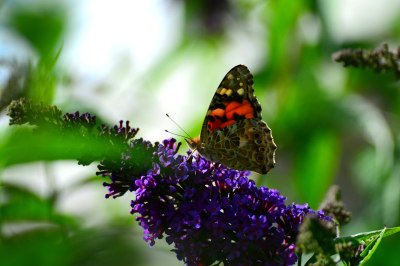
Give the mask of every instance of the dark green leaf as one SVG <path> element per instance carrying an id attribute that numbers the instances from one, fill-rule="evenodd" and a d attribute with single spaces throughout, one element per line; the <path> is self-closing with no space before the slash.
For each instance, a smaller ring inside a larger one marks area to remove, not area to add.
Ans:
<path id="1" fill-rule="evenodd" d="M 386 230 L 386 226 L 381 232 L 377 238 L 369 245 L 367 246 L 365 250 L 361 253 L 360 258 L 361 259 L 359 263 L 360 266 L 365 264 L 366 261 L 370 259 L 372 255 L 376 250 L 381 241 L 384 236 Z"/>
<path id="2" fill-rule="evenodd" d="M 58 43 L 64 30 L 66 17 L 61 8 L 49 7 L 44 8 L 30 9 L 18 9 L 13 13 L 11 25 L 34 46 L 42 57 L 47 57 L 56 51 Z"/>
<path id="3" fill-rule="evenodd" d="M 352 247 L 356 247 L 360 245 L 364 244 L 367 246 L 369 245 L 379 237 L 383 230 L 384 232 L 383 237 L 386 237 L 393 234 L 400 232 L 400 227 L 397 227 L 393 228 L 387 228 L 380 230 L 373 231 L 362 233 L 357 234 L 345 237 L 336 238 L 334 241 L 335 244 L 339 243 L 343 243 L 352 242 Z"/>

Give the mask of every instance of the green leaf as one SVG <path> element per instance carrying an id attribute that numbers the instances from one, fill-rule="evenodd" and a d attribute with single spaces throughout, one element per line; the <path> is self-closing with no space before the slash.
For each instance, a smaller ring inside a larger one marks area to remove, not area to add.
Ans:
<path id="1" fill-rule="evenodd" d="M 77 140 L 65 138 L 65 141 L 60 141 L 60 137 L 56 132 L 53 134 L 32 134 L 32 127 L 24 126 L 17 129 L 10 137 L 0 148 L 0 161 L 6 166 L 17 164 L 43 160 L 50 161 L 64 159 L 75 159 L 81 156 L 83 151 L 82 146 L 85 139 Z"/>
<path id="2" fill-rule="evenodd" d="M 0 209 L 2 214 L 2 220 L 5 221 L 31 220 L 35 221 L 46 220 L 51 216 L 52 209 L 51 204 L 48 200 L 44 200 L 38 197 L 38 196 L 31 192 L 15 186 L 2 183 L 2 192 L 8 199 L 6 203 L 2 205 Z"/>
<path id="3" fill-rule="evenodd" d="M 41 265 L 45 266 L 58 265 L 64 266 L 73 265 L 73 258 L 71 255 L 73 251 L 71 243 L 68 239 L 67 232 L 62 228 L 49 228 L 45 230 L 31 230 L 25 233 L 17 234 L 10 238 L 4 239 L 0 244 L 0 255 L 2 259 L 1 264 L 4 265 Z"/>
<path id="4" fill-rule="evenodd" d="M 42 101 L 47 104 L 51 103 L 53 101 L 58 77 L 55 73 L 55 66 L 57 62 L 62 50 L 62 45 L 55 55 L 43 58 L 39 61 L 36 67 L 31 67 L 31 72 L 30 89 L 28 97 L 36 100 L 37 101 Z"/>
<path id="5" fill-rule="evenodd" d="M 40 198 L 39 196 L 29 191 L 16 186 L 5 183 L 2 183 L 1 193 L 7 198 L 7 202 L 6 202 L 0 206 L 1 218 L 2 221 L 12 222 L 23 221 L 34 221 L 39 222 L 43 221 L 50 222 L 61 225 L 63 224 L 67 224 L 71 225 L 76 224 L 76 221 L 70 217 L 55 213 L 54 208 L 54 204 L 55 202 L 53 198 L 47 199 Z"/>
<path id="6" fill-rule="evenodd" d="M 337 238 L 333 240 L 334 245 L 341 243 L 346 243 L 350 242 L 352 243 L 351 247 L 356 247 L 360 245 L 366 245 L 366 249 L 371 250 L 370 249 L 374 248 L 371 254 L 364 260 L 368 260 L 372 254 L 376 249 L 375 245 L 380 244 L 375 242 L 379 239 L 396 233 L 400 231 L 400 227 L 390 228 L 383 228 L 385 229 L 351 235 L 351 236 Z M 316 256 L 318 254 L 314 254 L 306 263 L 307 266 L 309 263 L 314 263 L 317 261 Z M 333 255 L 336 254 L 336 250 L 332 249 L 333 250 L 329 250 L 329 254 Z"/>
<path id="7" fill-rule="evenodd" d="M 336 238 L 334 241 L 334 244 L 351 242 L 352 243 L 352 247 L 356 247 L 363 244 L 367 246 L 368 246 L 374 242 L 380 235 L 384 230 L 383 238 L 396 233 L 400 231 L 400 227 L 396 227 L 394 228 L 387 228 L 380 230 L 373 231 L 362 233 L 357 234 L 345 237 Z"/>
<path id="8" fill-rule="evenodd" d="M 11 26 L 13 27 L 34 46 L 41 56 L 42 58 L 52 54 L 57 49 L 60 39 L 63 34 L 66 22 L 66 16 L 61 7 L 51 6 L 42 7 L 34 9 L 32 8 L 21 8 L 13 12 L 12 17 Z"/>
<path id="9" fill-rule="evenodd" d="M 381 232 L 377 238 L 368 246 L 366 248 L 361 254 L 360 257 L 361 261 L 360 259 L 359 265 L 364 265 L 365 262 L 370 259 L 372 255 L 376 250 L 381 241 L 384 236 L 385 230 L 386 232 L 386 226 Z"/>

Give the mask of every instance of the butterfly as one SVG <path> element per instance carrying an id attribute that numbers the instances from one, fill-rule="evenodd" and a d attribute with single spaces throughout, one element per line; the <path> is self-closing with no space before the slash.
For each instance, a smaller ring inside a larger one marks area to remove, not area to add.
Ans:
<path id="1" fill-rule="evenodd" d="M 230 168 L 243 171 L 248 170 L 262 174 L 266 174 L 275 166 L 275 151 L 277 147 L 272 136 L 272 131 L 264 121 L 262 121 L 261 106 L 258 100 L 254 94 L 253 83 L 253 76 L 245 65 L 237 65 L 228 72 L 220 84 L 212 99 L 204 120 L 201 131 L 200 136 L 196 138 L 185 139 L 190 149 L 198 151 L 201 156 L 214 162 L 219 162 Z"/>

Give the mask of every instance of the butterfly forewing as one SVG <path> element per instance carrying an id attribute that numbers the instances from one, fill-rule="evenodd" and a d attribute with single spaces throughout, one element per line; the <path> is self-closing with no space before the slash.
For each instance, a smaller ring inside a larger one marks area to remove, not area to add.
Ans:
<path id="1" fill-rule="evenodd" d="M 261 106 L 258 100 L 254 94 L 253 83 L 253 76 L 245 65 L 238 65 L 231 69 L 226 75 L 220 84 L 211 102 L 206 114 L 202 127 L 200 139 L 197 143 L 199 153 L 203 156 L 215 162 L 220 162 L 231 168 L 239 170 L 251 170 L 265 175 L 275 164 L 274 154 L 276 147 L 270 130 L 266 123 L 262 121 Z"/>

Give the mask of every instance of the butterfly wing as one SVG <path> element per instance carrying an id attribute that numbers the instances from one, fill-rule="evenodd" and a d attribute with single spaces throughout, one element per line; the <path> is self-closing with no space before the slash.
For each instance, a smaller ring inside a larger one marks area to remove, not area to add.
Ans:
<path id="1" fill-rule="evenodd" d="M 212 132 L 241 120 L 248 118 L 256 118 L 261 119 L 262 117 L 261 111 L 262 111 L 260 103 L 254 94 L 253 83 L 253 76 L 245 65 L 237 65 L 228 72 L 220 84 L 213 97 L 203 123 L 200 138 L 200 142 L 207 141 Z"/>
<path id="2" fill-rule="evenodd" d="M 276 146 L 273 139 L 271 131 L 265 122 L 256 118 L 251 118 L 249 119 L 241 120 L 211 133 L 208 142 L 212 148 L 209 154 L 211 161 L 220 162 L 231 168 L 244 171 L 245 170 L 250 170 L 262 174 L 267 174 L 275 164 L 275 154 Z"/>
<path id="3" fill-rule="evenodd" d="M 220 162 L 231 168 L 239 170 L 251 170 L 263 174 L 268 173 L 275 163 L 274 154 L 276 147 L 270 129 L 262 119 L 260 103 L 254 94 L 253 83 L 253 76 L 245 65 L 238 65 L 231 69 L 226 75 L 219 86 L 212 100 L 203 123 L 199 142 L 205 144 L 205 148 L 198 151 L 214 162 Z"/>

